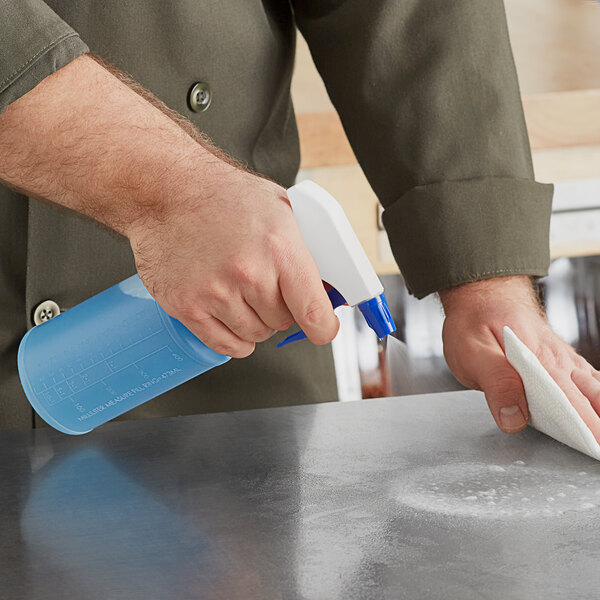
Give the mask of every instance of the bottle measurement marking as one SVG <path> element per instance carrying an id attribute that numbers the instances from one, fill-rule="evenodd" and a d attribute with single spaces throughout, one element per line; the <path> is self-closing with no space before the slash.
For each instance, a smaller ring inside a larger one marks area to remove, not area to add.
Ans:
<path id="1" fill-rule="evenodd" d="M 117 351 L 105 356 L 101 349 L 96 352 L 103 357 L 100 360 L 85 367 L 79 370 L 75 370 L 72 366 L 62 367 L 61 370 L 68 368 L 72 371 L 72 374 L 67 377 L 63 375 L 62 379 L 57 380 L 55 375 L 49 375 L 55 383 L 50 386 L 46 385 L 43 380 L 39 382 L 43 388 L 37 393 L 40 393 L 52 389 L 57 385 L 61 384 L 89 369 L 104 364 L 113 359 L 126 352 L 135 346 L 150 339 L 155 336 L 164 332 L 165 328 L 161 328 L 154 331 L 148 335 L 125 347 L 119 344 L 120 348 Z"/>
<path id="2" fill-rule="evenodd" d="M 146 352 L 142 355 L 138 356 L 133 360 L 130 359 L 125 361 L 117 368 L 115 368 L 115 360 L 125 355 L 140 345 L 146 343 L 154 337 L 161 338 L 161 334 L 166 330 L 162 330 L 151 334 L 101 361 L 97 362 L 78 373 L 76 373 L 68 379 L 49 387 L 45 385 L 45 389 L 39 393 L 49 405 L 54 405 L 65 400 L 73 399 L 72 397 L 81 393 L 96 385 L 101 384 L 109 378 L 134 365 L 142 373 L 138 363 L 166 349 L 175 356 L 177 353 L 173 352 L 168 344 L 153 349 L 152 352 Z M 95 378 L 85 381 L 81 375 L 86 371 L 99 367 L 105 366 L 108 371 L 105 375 L 99 378 Z M 81 385 L 79 385 L 77 378 L 81 380 Z M 60 391 L 55 388 L 62 388 Z"/>
<path id="3" fill-rule="evenodd" d="M 168 345 L 165 345 L 144 356 L 139 358 L 135 362 L 127 364 L 117 370 L 111 372 L 107 375 L 98 380 L 92 382 L 78 390 L 72 392 L 67 396 L 59 397 L 55 400 L 46 399 L 49 404 L 54 405 L 65 400 L 72 399 L 73 396 L 78 395 L 84 392 L 94 386 L 101 384 L 106 380 L 123 371 L 133 366 L 141 370 L 137 365 L 137 363 L 158 353 L 166 349 L 171 353 L 175 354 Z M 104 389 L 111 393 L 119 393 L 114 390 L 110 390 L 108 386 Z"/>

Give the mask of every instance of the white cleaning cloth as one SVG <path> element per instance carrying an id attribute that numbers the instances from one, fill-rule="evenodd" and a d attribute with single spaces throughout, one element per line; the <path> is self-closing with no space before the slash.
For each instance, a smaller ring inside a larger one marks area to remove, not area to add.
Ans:
<path id="1" fill-rule="evenodd" d="M 504 327 L 504 339 L 507 359 L 519 374 L 523 382 L 527 399 L 530 415 L 530 425 L 536 429 L 569 446 L 600 461 L 600 446 L 587 426 L 571 404 L 564 393 L 541 364 L 535 355 L 521 342 L 510 328 Z"/>

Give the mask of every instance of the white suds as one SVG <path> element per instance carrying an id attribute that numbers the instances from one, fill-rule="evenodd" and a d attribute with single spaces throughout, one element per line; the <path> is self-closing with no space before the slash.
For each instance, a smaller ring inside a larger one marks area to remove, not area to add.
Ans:
<path id="1" fill-rule="evenodd" d="M 461 517 L 476 517 L 499 520 L 511 518 L 543 518 L 590 511 L 599 511 L 598 504 L 589 501 L 600 496 L 600 473 L 573 472 L 567 468 L 555 468 L 549 469 L 529 467 L 521 460 L 503 466 L 478 463 L 424 467 L 406 471 L 398 483 L 398 502 L 406 507 L 434 514 Z"/>

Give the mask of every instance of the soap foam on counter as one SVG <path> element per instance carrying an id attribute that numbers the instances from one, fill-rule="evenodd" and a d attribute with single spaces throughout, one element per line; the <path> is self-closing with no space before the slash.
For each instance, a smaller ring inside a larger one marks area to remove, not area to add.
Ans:
<path id="1" fill-rule="evenodd" d="M 405 477 L 399 481 L 398 501 L 403 505 L 420 511 L 442 515 L 491 519 L 522 518 L 550 518 L 572 513 L 600 510 L 600 476 L 558 468 L 554 469 L 528 467 L 522 460 L 508 465 L 489 465 L 478 463 L 466 463 L 454 465 L 426 467 L 407 472 Z"/>

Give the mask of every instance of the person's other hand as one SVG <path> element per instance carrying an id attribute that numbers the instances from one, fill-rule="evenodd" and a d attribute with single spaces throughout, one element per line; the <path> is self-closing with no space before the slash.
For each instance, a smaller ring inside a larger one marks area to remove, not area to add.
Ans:
<path id="1" fill-rule="evenodd" d="M 530 277 L 516 276 L 475 282 L 451 288 L 440 293 L 446 316 L 443 330 L 444 354 L 450 369 L 456 378 L 467 387 L 484 391 L 492 415 L 501 430 L 509 433 L 518 432 L 526 426 L 529 417 L 525 394 L 521 380 L 504 355 L 503 326 L 508 325 L 523 343 L 532 351 L 562 390 L 600 443 L 600 374 L 568 345 L 552 331 L 533 292 Z"/>
<path id="2" fill-rule="evenodd" d="M 166 312 L 179 320 L 207 345 L 218 353 L 238 358 L 247 356 L 254 350 L 255 342 L 265 341 L 277 330 L 284 331 L 296 321 L 314 344 L 329 343 L 337 333 L 339 325 L 315 264 L 301 237 L 284 189 L 276 184 L 214 157 L 212 161 L 203 165 L 208 175 L 203 177 L 201 189 L 180 188 L 172 206 L 155 217 L 140 219 L 128 234 L 135 256 L 139 275 L 149 291 Z"/>

